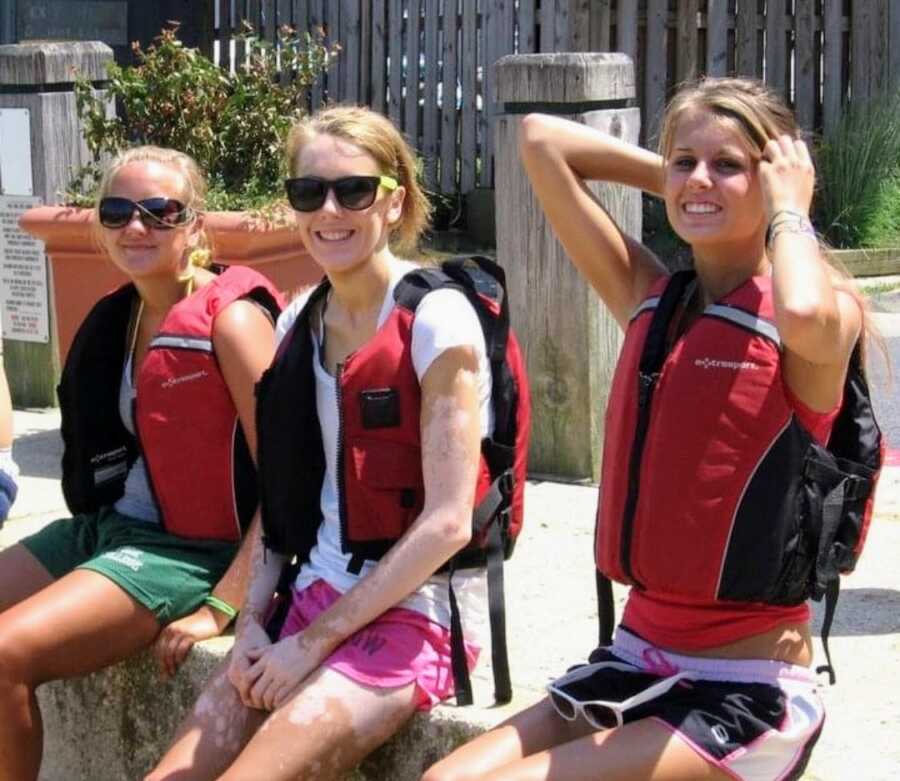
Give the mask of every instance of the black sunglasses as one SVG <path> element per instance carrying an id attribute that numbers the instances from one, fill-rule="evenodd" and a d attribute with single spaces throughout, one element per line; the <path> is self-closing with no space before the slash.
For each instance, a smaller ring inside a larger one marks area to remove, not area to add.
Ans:
<path id="1" fill-rule="evenodd" d="M 362 210 L 372 206 L 380 185 L 393 192 L 399 185 L 398 181 L 391 176 L 349 176 L 331 180 L 314 177 L 303 177 L 287 179 L 285 183 L 287 197 L 293 209 L 302 212 L 311 212 L 320 209 L 325 203 L 329 190 L 333 191 L 336 199 L 341 206 L 350 210 Z"/>
<path id="2" fill-rule="evenodd" d="M 137 201 L 119 197 L 106 197 L 101 200 L 99 206 L 99 218 L 101 225 L 107 228 L 116 229 L 125 227 L 131 220 L 136 210 L 143 225 L 150 229 L 170 230 L 184 224 L 193 217 L 193 211 L 177 200 L 163 197 L 150 198 Z"/>

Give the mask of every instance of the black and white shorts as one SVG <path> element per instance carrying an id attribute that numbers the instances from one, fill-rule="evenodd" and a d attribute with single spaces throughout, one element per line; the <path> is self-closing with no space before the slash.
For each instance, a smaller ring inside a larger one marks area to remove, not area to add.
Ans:
<path id="1" fill-rule="evenodd" d="M 591 663 L 614 662 L 614 666 L 597 665 L 597 669 L 567 689 L 579 701 L 600 700 L 619 702 L 634 695 L 636 691 L 680 673 L 689 675 L 658 696 L 623 712 L 624 724 L 646 718 L 655 719 L 719 770 L 739 781 L 792 781 L 800 778 L 822 729 L 825 715 L 814 674 L 807 668 L 771 660 L 737 660 L 686 656 L 663 651 L 619 626 L 612 647 L 597 649 L 591 656 Z M 622 663 L 633 668 L 633 679 L 629 671 L 622 669 Z"/>

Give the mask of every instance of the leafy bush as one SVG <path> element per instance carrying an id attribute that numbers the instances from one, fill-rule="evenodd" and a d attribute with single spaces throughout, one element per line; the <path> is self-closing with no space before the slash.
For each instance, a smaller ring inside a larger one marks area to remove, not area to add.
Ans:
<path id="1" fill-rule="evenodd" d="M 816 164 L 820 186 L 815 205 L 815 222 L 827 241 L 834 247 L 855 248 L 865 246 L 884 246 L 900 240 L 900 93 L 849 107 L 827 140 L 817 149 Z"/>
<path id="2" fill-rule="evenodd" d="M 86 79 L 75 82 L 77 109 L 93 161 L 75 174 L 66 194 L 68 201 L 82 206 L 93 202 L 104 159 L 130 145 L 151 144 L 174 148 L 191 155 L 207 173 L 211 187 L 207 203 L 210 209 L 239 209 L 260 207 L 273 202 L 281 195 L 284 139 L 293 122 L 305 113 L 308 91 L 336 56 L 339 46 L 326 44 L 322 33 L 298 35 L 288 27 L 280 30 L 278 48 L 257 38 L 248 26 L 237 42 L 246 52 L 246 60 L 232 75 L 177 39 L 177 24 L 165 30 L 146 51 L 135 43 L 136 65 L 124 67 L 111 63 L 106 98 L 96 92 Z M 108 117 L 106 99 L 114 98 L 119 116 Z"/>

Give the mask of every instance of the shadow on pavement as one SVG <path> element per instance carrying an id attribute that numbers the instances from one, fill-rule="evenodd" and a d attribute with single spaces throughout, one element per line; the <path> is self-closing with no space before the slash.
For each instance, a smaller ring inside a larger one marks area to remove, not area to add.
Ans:
<path id="1" fill-rule="evenodd" d="M 61 478 L 61 460 L 63 448 L 59 430 L 50 430 L 18 435 L 13 443 L 13 454 L 22 475 L 28 477 L 55 479 Z"/>
<path id="2" fill-rule="evenodd" d="M 843 587 L 841 591 L 830 636 L 857 636 L 895 634 L 900 632 L 900 590 L 887 588 L 849 588 Z M 825 603 L 813 604 L 815 615 L 813 630 L 815 636 L 819 637 Z"/>

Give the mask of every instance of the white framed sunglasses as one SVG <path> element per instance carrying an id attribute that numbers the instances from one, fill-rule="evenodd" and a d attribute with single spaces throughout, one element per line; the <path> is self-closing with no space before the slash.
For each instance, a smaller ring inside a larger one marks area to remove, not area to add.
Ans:
<path id="1" fill-rule="evenodd" d="M 642 675 L 642 671 L 628 664 L 609 661 L 579 666 L 547 685 L 546 689 L 552 705 L 560 716 L 568 721 L 573 721 L 581 714 L 594 729 L 608 729 L 622 726 L 624 722 L 624 713 L 630 709 L 651 701 L 667 692 L 682 680 L 693 679 L 692 673 L 683 671 L 657 681 L 637 691 L 632 695 L 621 701 L 600 700 L 584 700 L 574 695 L 572 690 L 577 691 L 577 684 L 602 669 L 610 669 L 632 674 Z M 570 691 L 566 691 L 566 687 L 570 687 Z"/>

